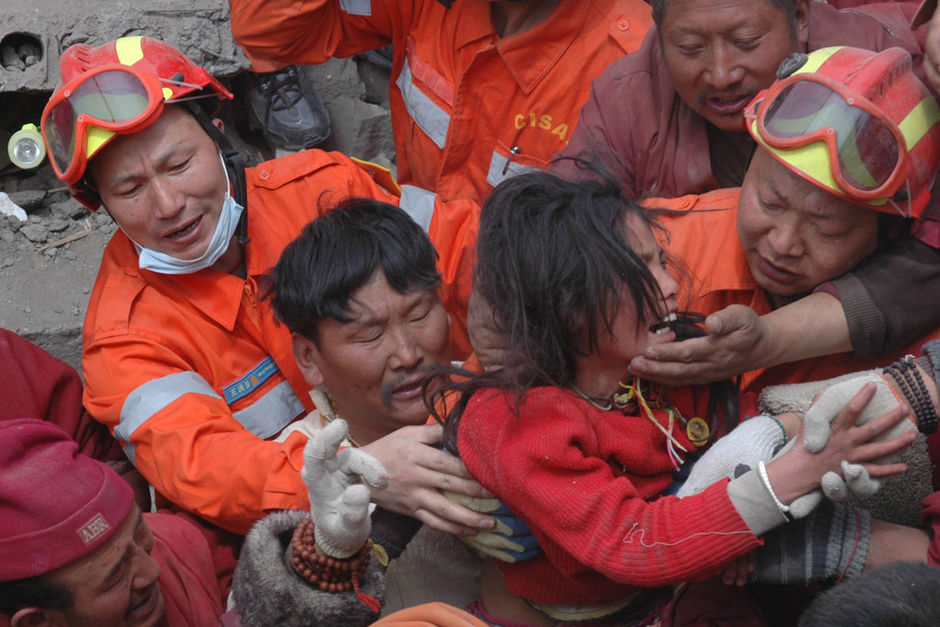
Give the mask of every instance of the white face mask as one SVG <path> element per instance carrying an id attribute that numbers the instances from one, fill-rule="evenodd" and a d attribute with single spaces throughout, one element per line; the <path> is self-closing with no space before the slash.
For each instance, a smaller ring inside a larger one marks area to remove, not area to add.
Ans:
<path id="1" fill-rule="evenodd" d="M 135 244 L 139 254 L 139 268 L 159 273 L 172 275 L 193 273 L 212 266 L 227 250 L 238 225 L 243 209 L 241 205 L 237 203 L 227 189 L 215 231 L 207 249 L 200 257 L 190 260 L 180 260 L 167 254 Z M 223 160 L 223 173 L 226 172 Z"/>

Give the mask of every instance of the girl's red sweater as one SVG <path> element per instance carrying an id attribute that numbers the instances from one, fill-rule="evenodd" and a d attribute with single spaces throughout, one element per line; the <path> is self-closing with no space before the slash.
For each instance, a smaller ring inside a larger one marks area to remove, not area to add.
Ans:
<path id="1" fill-rule="evenodd" d="M 544 552 L 539 557 L 520 563 L 498 563 L 510 592 L 539 603 L 597 605 L 627 597 L 639 587 L 652 587 L 708 578 L 733 559 L 760 545 L 730 501 L 724 479 L 700 494 L 682 499 L 661 495 L 673 480 L 665 436 L 648 416 L 601 410 L 569 391 L 551 386 L 528 390 L 517 412 L 513 411 L 515 398 L 493 388 L 475 392 L 464 413 L 458 431 L 458 449 L 470 473 L 531 527 Z M 678 441 L 689 450 L 694 450 L 680 422 L 673 431 Z M 668 415 L 660 409 L 653 412 L 662 427 L 668 426 Z"/>

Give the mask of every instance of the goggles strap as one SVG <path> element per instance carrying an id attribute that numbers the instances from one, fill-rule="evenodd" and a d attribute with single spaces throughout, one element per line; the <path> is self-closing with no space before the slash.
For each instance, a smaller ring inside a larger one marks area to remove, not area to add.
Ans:
<path id="1" fill-rule="evenodd" d="M 223 154 L 223 160 L 229 179 L 232 190 L 232 194 L 235 199 L 244 209 L 242 212 L 236 231 L 238 243 L 242 245 L 246 244 L 251 240 L 247 233 L 247 197 L 246 186 L 245 167 L 242 156 L 236 152 Z"/>
<path id="2" fill-rule="evenodd" d="M 198 93 L 204 87 L 197 84 L 186 82 L 182 80 L 178 80 L 159 78 L 161 82 L 167 83 L 178 86 L 188 87 Z M 185 100 L 206 97 L 210 96 L 198 95 L 192 97 L 176 99 L 172 102 L 178 102 Z M 180 78 L 182 78 L 182 74 L 177 74 Z"/>
<path id="3" fill-rule="evenodd" d="M 912 218 L 912 209 L 911 205 L 913 200 L 911 196 L 910 183 L 909 177 L 905 177 L 905 181 L 907 209 L 906 213 L 895 200 L 896 194 L 891 196 L 888 201 L 900 215 L 904 218 Z"/>
<path id="4" fill-rule="evenodd" d="M 228 138 L 215 126 L 201 107 L 194 101 L 202 98 L 196 97 L 187 99 L 181 99 L 173 102 L 181 102 L 191 113 L 214 141 L 222 154 L 222 159 L 228 178 L 232 196 L 236 202 L 244 208 L 242 212 L 236 231 L 239 244 L 246 244 L 250 239 L 247 234 L 247 188 L 245 172 L 245 164 L 242 156 L 232 145 Z"/>
<path id="5" fill-rule="evenodd" d="M 240 154 L 233 146 L 227 137 L 215 126 L 201 107 L 194 102 L 195 99 L 182 99 L 172 103 L 181 102 L 185 106 L 214 141 L 222 154 L 228 172 L 233 199 L 245 208 L 247 195 L 244 171 L 245 167 L 244 162 Z"/>

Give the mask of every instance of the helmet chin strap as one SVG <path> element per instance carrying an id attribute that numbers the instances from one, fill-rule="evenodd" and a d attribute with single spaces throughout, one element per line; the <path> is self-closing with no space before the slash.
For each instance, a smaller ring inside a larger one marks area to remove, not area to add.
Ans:
<path id="1" fill-rule="evenodd" d="M 247 190 L 244 161 L 240 153 L 234 148 L 229 140 L 212 122 L 196 101 L 188 101 L 182 103 L 190 112 L 213 140 L 221 152 L 223 161 L 231 188 L 231 194 L 235 201 L 244 208 L 236 232 L 239 244 L 246 244 L 250 239 L 247 234 Z"/>
<path id="2" fill-rule="evenodd" d="M 912 207 L 911 209 L 912 202 L 909 178 L 905 178 L 905 187 L 906 193 L 903 194 L 897 193 L 888 199 L 890 203 L 898 213 L 900 215 L 904 218 L 912 218 Z M 907 212 L 894 200 L 897 198 L 907 202 Z"/>

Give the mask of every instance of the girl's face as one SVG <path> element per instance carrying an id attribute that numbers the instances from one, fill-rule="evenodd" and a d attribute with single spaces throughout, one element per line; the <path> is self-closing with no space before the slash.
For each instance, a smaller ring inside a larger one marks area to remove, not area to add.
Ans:
<path id="1" fill-rule="evenodd" d="M 665 254 L 657 242 L 648 224 L 636 214 L 630 214 L 625 221 L 627 241 L 636 254 L 645 264 L 657 282 L 663 299 L 658 304 L 657 310 L 647 313 L 647 324 L 637 327 L 637 307 L 627 287 L 623 287 L 620 296 L 620 304 L 611 321 L 610 333 L 603 327 L 598 338 L 598 351 L 578 359 L 576 385 L 587 394 L 601 397 L 609 395 L 619 381 L 627 381 L 629 377 L 628 366 L 632 358 L 642 353 L 646 347 L 675 340 L 675 333 L 666 326 L 658 330 L 654 330 L 659 324 L 672 318 L 678 309 L 677 300 L 678 284 L 667 268 Z"/>

